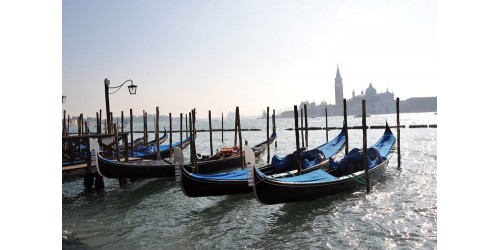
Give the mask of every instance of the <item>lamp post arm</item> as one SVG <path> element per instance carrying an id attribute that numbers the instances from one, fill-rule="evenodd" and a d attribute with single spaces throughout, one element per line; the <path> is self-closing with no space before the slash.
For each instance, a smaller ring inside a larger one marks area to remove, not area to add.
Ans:
<path id="1" fill-rule="evenodd" d="M 112 94 L 117 92 L 125 83 L 126 83 L 130 81 L 133 85 L 133 80 L 129 79 L 130 80 L 127 80 L 120 85 L 118 86 L 113 87 L 109 86 L 107 87 L 110 89 L 117 89 L 113 92 L 108 94 Z"/>

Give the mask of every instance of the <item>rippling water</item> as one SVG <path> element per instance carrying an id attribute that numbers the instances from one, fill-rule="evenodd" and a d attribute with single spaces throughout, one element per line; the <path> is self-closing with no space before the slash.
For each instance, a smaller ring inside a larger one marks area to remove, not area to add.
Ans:
<path id="1" fill-rule="evenodd" d="M 62 242 L 65 249 L 188 249 L 227 248 L 235 249 L 248 248 L 252 249 L 301 248 L 341 249 L 348 248 L 393 249 L 437 249 L 437 128 L 407 128 L 412 124 L 437 124 L 437 116 L 432 113 L 416 114 L 401 114 L 401 124 L 407 126 L 401 130 L 402 171 L 397 171 L 397 155 L 393 157 L 382 180 L 373 184 L 371 193 L 366 195 L 363 188 L 350 192 L 306 202 L 272 205 L 262 205 L 250 194 L 229 196 L 194 198 L 185 197 L 173 178 L 139 181 L 120 187 L 117 180 L 105 178 L 105 189 L 100 191 L 85 191 L 81 179 L 62 184 Z M 277 119 L 278 148 L 271 147 L 271 154 L 285 155 L 295 148 L 294 132 L 285 130 L 294 126 L 293 119 Z M 252 146 L 266 138 L 266 119 L 242 119 L 242 128 L 258 128 L 263 130 L 255 132 L 243 131 L 242 135 Z M 373 115 L 367 119 L 367 125 L 384 125 L 386 120 L 391 126 L 396 124 L 396 115 Z M 223 144 L 220 132 L 213 134 L 214 148 L 233 144 L 234 132 L 225 132 Z M 326 141 L 325 130 L 309 131 L 309 146 L 314 147 Z M 349 148 L 362 147 L 362 130 L 349 130 Z M 197 148 L 199 153 L 209 153 L 209 133 L 198 133 Z M 380 129 L 369 129 L 368 133 L 368 145 L 373 144 L 384 131 Z M 325 117 L 309 118 L 309 127 L 325 127 Z M 342 123 L 341 117 L 328 117 L 328 127 L 340 127 Z M 361 125 L 361 118 L 348 117 L 349 126 Z M 209 123 L 205 120 L 199 120 L 197 129 L 207 128 Z M 335 137 L 339 130 L 330 130 L 329 139 Z M 224 128 L 235 126 L 225 119 Z M 213 122 L 213 128 L 220 128 L 219 122 Z M 174 134 L 173 140 L 178 140 L 179 136 Z"/>

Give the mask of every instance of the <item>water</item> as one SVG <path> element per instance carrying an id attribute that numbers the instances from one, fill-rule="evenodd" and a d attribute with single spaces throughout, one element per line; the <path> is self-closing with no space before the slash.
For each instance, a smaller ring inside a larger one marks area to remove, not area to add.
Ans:
<path id="1" fill-rule="evenodd" d="M 437 124 L 437 116 L 432 113 L 415 114 L 401 114 L 401 123 L 407 126 L 401 130 L 402 171 L 397 171 L 397 155 L 392 158 L 384 178 L 372 186 L 372 192 L 366 195 L 363 188 L 354 191 L 307 202 L 272 205 L 261 205 L 251 194 L 215 197 L 191 198 L 185 196 L 173 179 L 154 179 L 132 183 L 121 188 L 116 180 L 105 178 L 105 189 L 101 191 L 85 191 L 81 179 L 62 184 L 62 244 L 65 249 L 203 249 L 211 248 L 250 249 L 316 248 L 323 249 L 437 249 L 437 128 L 407 128 L 412 124 Z M 294 132 L 285 130 L 294 126 L 293 119 L 277 119 L 278 148 L 271 147 L 271 155 L 284 155 L 295 148 Z M 252 146 L 266 138 L 266 119 L 242 119 L 242 128 L 261 128 L 256 132 L 243 131 L 242 135 Z M 368 125 L 396 124 L 396 115 L 373 115 L 367 119 Z M 233 144 L 234 132 L 224 132 L 224 143 L 221 142 L 221 133 L 213 133 L 214 148 Z M 313 147 L 326 142 L 324 130 L 309 131 L 309 146 Z M 209 153 L 209 133 L 198 133 L 197 152 Z M 362 147 L 362 130 L 349 130 L 350 147 Z M 367 130 L 369 145 L 373 144 L 383 132 L 382 128 Z M 325 117 L 309 119 L 309 127 L 325 127 Z M 340 117 L 328 117 L 329 127 L 340 127 L 342 122 Z M 348 117 L 349 126 L 361 125 L 361 118 Z M 201 129 L 209 126 L 207 120 L 199 120 L 196 127 Z M 224 128 L 234 127 L 233 121 L 224 121 Z M 333 130 L 328 132 L 331 140 L 339 131 Z M 179 136 L 174 134 L 173 140 L 178 140 Z M 221 126 L 213 123 L 213 127 L 217 128 Z"/>

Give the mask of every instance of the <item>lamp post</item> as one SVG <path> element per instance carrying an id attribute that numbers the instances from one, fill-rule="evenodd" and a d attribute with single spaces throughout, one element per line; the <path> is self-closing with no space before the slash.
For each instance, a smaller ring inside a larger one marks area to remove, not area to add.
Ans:
<path id="1" fill-rule="evenodd" d="M 106 116 L 107 122 L 108 133 L 111 133 L 111 123 L 112 125 L 109 103 L 109 94 L 111 94 L 115 93 L 126 83 L 130 81 L 131 84 L 128 86 L 129 92 L 132 95 L 136 94 L 137 86 L 138 85 L 134 85 L 132 80 L 127 80 L 120 85 L 115 87 L 110 87 L 110 80 L 106 78 L 104 81 L 105 89 L 106 112 Z M 109 90 L 112 89 L 116 89 L 115 91 L 110 93 Z"/>
<path id="2" fill-rule="evenodd" d="M 66 99 L 67 97 L 63 95 L 62 98 L 62 103 L 65 103 L 66 101 Z"/>

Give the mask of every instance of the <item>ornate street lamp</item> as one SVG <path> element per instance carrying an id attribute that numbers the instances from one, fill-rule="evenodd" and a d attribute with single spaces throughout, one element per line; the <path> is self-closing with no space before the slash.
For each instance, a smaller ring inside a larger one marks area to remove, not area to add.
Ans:
<path id="1" fill-rule="evenodd" d="M 109 101 L 109 94 L 113 94 L 117 92 L 124 84 L 130 81 L 131 84 L 128 86 L 129 92 L 132 95 L 136 95 L 137 85 L 134 85 L 132 80 L 127 80 L 120 85 L 115 87 L 110 87 L 110 80 L 106 78 L 104 81 L 105 89 L 106 110 L 106 112 L 108 133 L 111 133 L 111 124 L 112 124 L 110 112 Z M 115 91 L 110 93 L 109 90 L 112 89 L 116 89 Z"/>

